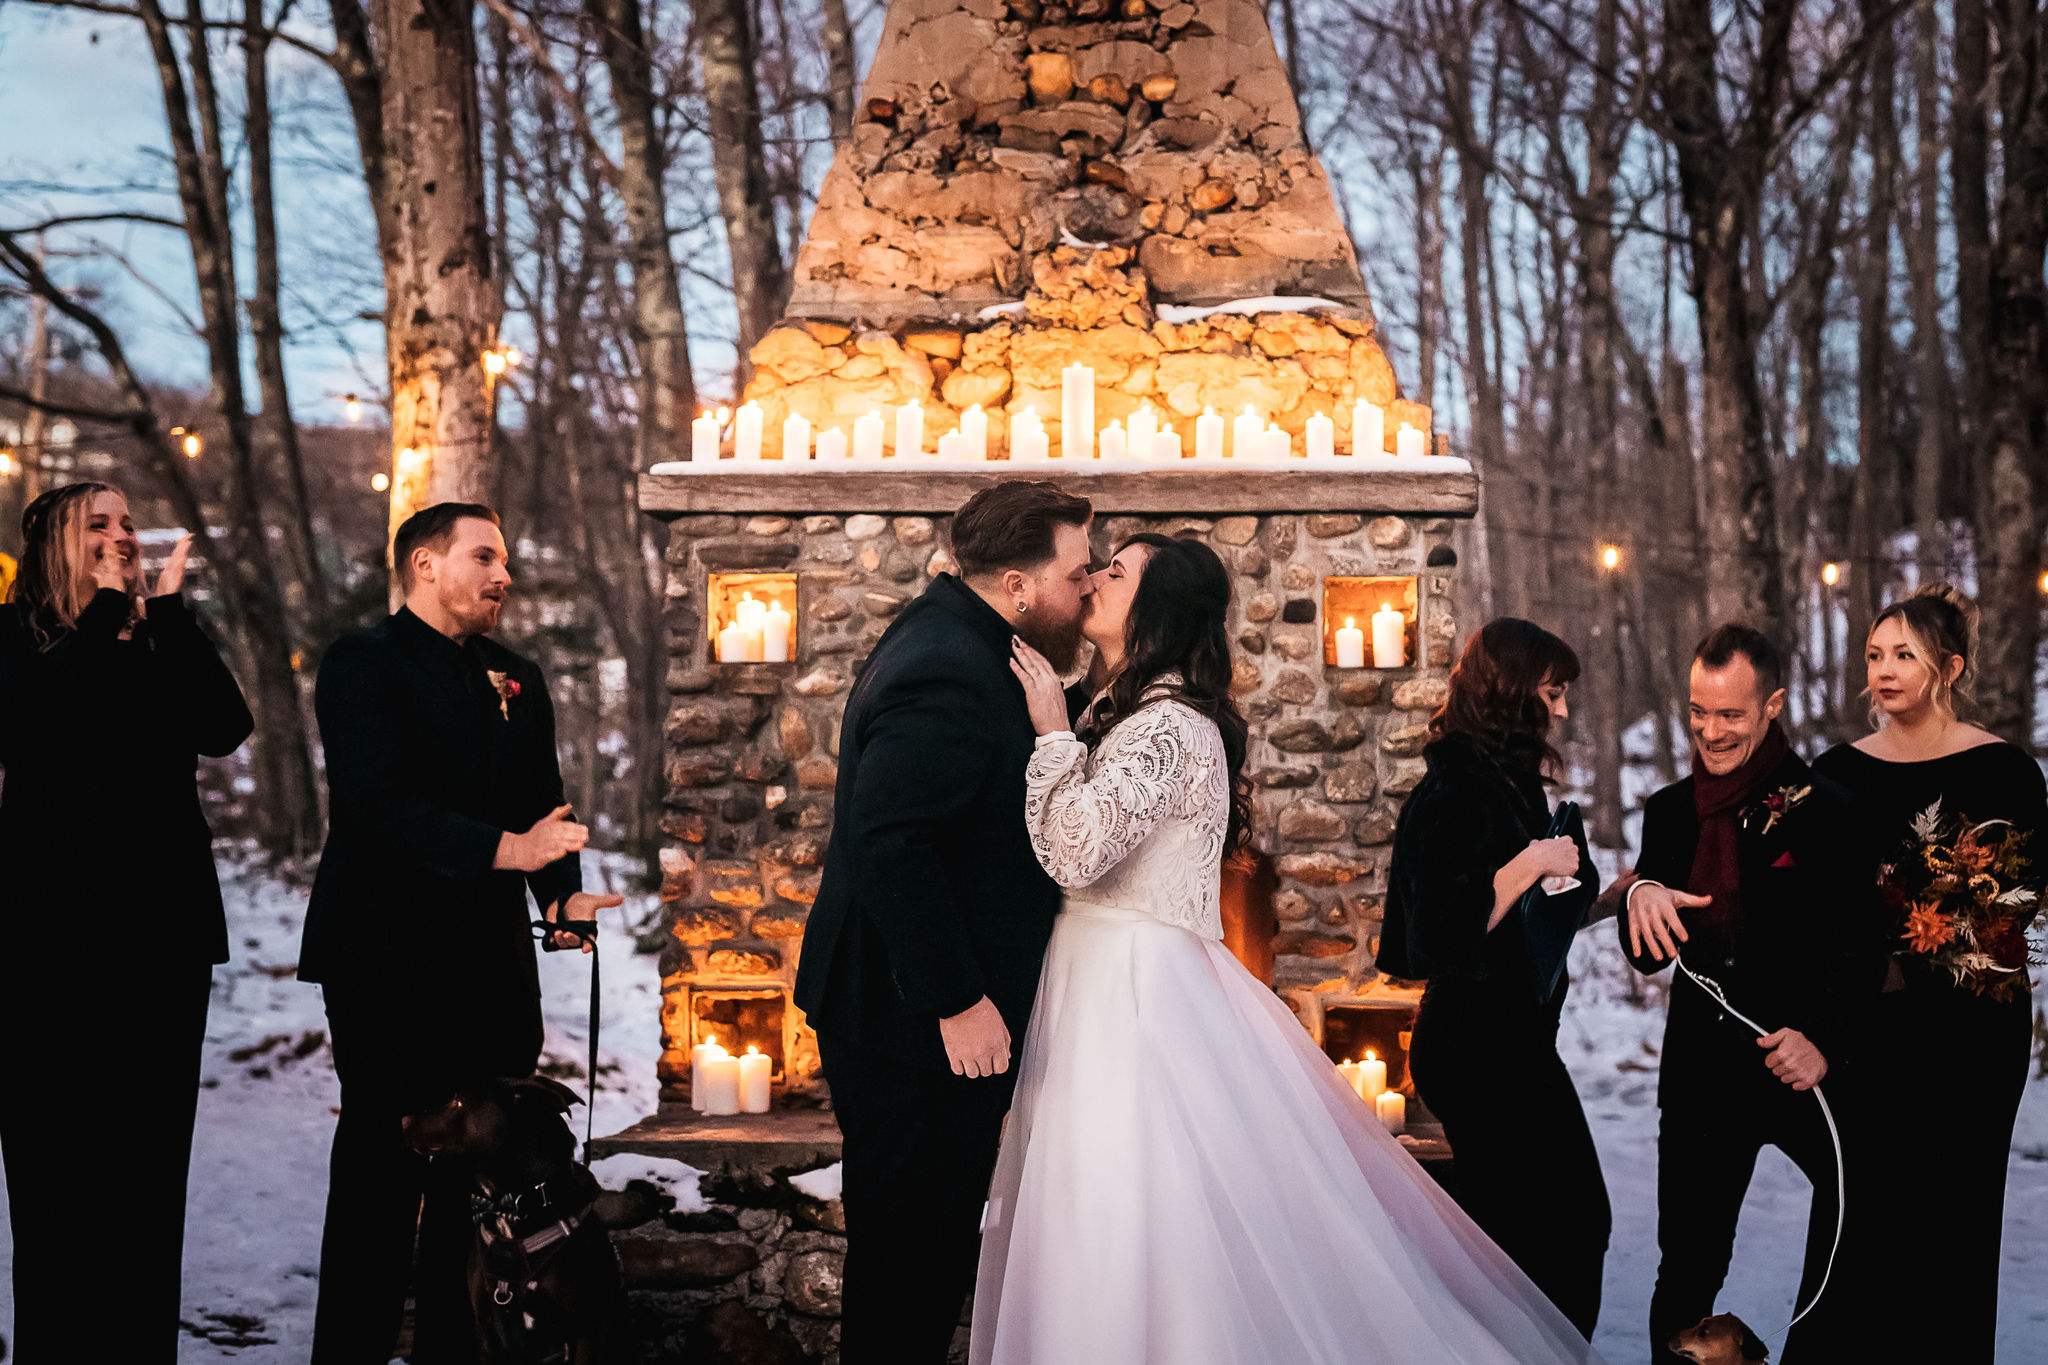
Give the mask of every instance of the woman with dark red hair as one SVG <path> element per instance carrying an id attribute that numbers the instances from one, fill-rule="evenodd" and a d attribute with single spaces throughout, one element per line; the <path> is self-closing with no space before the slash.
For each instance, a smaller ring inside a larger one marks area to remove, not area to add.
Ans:
<path id="1" fill-rule="evenodd" d="M 1568 982 L 1542 991 L 1517 906 L 1530 888 L 1576 878 L 1575 900 L 1590 904 L 1598 881 L 1582 837 L 1545 837 L 1552 818 L 1545 786 L 1562 762 L 1549 740 L 1551 724 L 1567 717 L 1566 694 L 1581 667 L 1567 643 L 1528 621 L 1502 617 L 1473 635 L 1450 679 L 1448 700 L 1430 721 L 1426 774 L 1402 809 L 1394 842 L 1378 967 L 1389 975 L 1428 982 L 1414 1028 L 1409 1063 L 1421 1100 L 1442 1123 L 1456 1159 L 1458 1200 L 1471 1217 L 1590 1339 L 1597 1319 L 1611 1215 L 1604 1181 L 1582 1106 L 1554 1043 Z"/>

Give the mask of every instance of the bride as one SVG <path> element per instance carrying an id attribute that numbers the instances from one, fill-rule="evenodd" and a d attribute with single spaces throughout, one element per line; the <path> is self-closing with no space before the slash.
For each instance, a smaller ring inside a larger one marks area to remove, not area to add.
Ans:
<path id="1" fill-rule="evenodd" d="M 1142 534 L 1127 541 L 1096 579 L 1084 624 L 1109 681 L 1079 723 L 1093 747 L 1073 734 L 1057 674 L 1021 641 L 1014 660 L 1040 740 L 1028 772 L 1026 817 L 1040 863 L 1068 891 L 1049 948 L 987 1211 L 972 1325 L 971 1365 L 1419 1365 L 1437 1362 L 1538 1365 L 1599 1359 L 1568 1322 L 1389 1136 L 1278 999 L 1239 965 L 1220 940 L 1220 862 L 1247 841 L 1246 724 L 1229 697 L 1228 576 L 1215 554 L 1199 542 Z"/>

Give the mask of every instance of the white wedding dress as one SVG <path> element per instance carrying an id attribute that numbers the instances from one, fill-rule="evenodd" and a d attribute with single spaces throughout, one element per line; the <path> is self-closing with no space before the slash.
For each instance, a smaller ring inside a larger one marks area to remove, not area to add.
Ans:
<path id="1" fill-rule="evenodd" d="M 1040 862 L 1069 891 L 1051 939 L 988 1207 L 972 1321 L 971 1365 L 1578 1365 L 1599 1360 L 1568 1322 L 1378 1123 L 1284 1005 L 1222 946 L 1218 879 L 1230 797 L 1222 741 L 1213 723 L 1179 702 L 1155 699 L 1109 732 L 1095 753 L 1069 735 L 1043 737 L 1028 772 L 1027 819 Z"/>

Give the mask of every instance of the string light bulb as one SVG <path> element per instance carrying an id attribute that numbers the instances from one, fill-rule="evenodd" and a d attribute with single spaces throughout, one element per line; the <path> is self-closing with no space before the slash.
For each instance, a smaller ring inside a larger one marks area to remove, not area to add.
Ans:
<path id="1" fill-rule="evenodd" d="M 11 451 L 4 449 L 0 449 L 0 477 L 10 476 L 15 472 L 15 461 Z"/>
<path id="2" fill-rule="evenodd" d="M 198 434 L 182 426 L 176 426 L 171 429 L 171 436 L 182 438 L 181 444 L 183 452 L 188 458 L 197 459 L 202 451 L 202 442 Z"/>
<path id="3" fill-rule="evenodd" d="M 501 375 L 506 367 L 506 361 L 504 355 L 496 350 L 488 350 L 483 353 L 482 360 L 483 367 L 487 373 L 494 377 Z"/>
<path id="4" fill-rule="evenodd" d="M 1602 547 L 1600 552 L 1599 561 L 1603 569 L 1609 572 L 1613 572 L 1619 569 L 1622 559 L 1622 551 L 1618 545 L 1609 544 Z"/>
<path id="5" fill-rule="evenodd" d="M 378 471 L 371 476 L 370 485 L 375 492 L 382 493 L 388 491 L 390 484 L 390 478 L 384 471 Z"/>
<path id="6" fill-rule="evenodd" d="M 2037 586 L 2043 595 L 2048 595 L 2048 571 L 2044 571 L 2041 576 Z"/>
<path id="7" fill-rule="evenodd" d="M 351 423 L 359 422 L 362 414 L 362 407 L 357 395 L 352 393 L 345 396 L 345 419 Z"/>
<path id="8" fill-rule="evenodd" d="M 1829 587 L 1835 587 L 1841 580 L 1841 568 L 1838 563 L 1831 561 L 1824 564 L 1821 571 L 1822 582 Z"/>

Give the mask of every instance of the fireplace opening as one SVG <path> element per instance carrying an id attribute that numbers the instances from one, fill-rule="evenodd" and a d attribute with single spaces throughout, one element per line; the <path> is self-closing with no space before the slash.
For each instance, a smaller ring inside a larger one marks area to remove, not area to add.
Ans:
<path id="1" fill-rule="evenodd" d="M 1414 1004 L 1388 1004 L 1384 1005 L 1328 1005 L 1323 1012 L 1323 1051 L 1334 1062 L 1363 1061 L 1368 1051 L 1386 1064 L 1386 1088 L 1414 1094 L 1408 1067 L 1409 1046 L 1415 1013 Z"/>
<path id="2" fill-rule="evenodd" d="M 714 1041 L 735 1055 L 745 1054 L 751 1047 L 771 1059 L 771 1080 L 785 1080 L 785 1035 L 786 995 L 779 989 L 737 990 L 692 990 L 690 1000 L 691 1046 Z"/>
<path id="3" fill-rule="evenodd" d="M 706 621 L 714 660 L 719 663 L 786 662 L 795 656 L 796 642 L 797 579 L 793 572 L 710 573 L 708 582 Z"/>
<path id="4" fill-rule="evenodd" d="M 1257 849 L 1248 849 L 1244 854 L 1224 862 L 1219 890 L 1224 944 L 1251 974 L 1270 988 L 1276 967 L 1275 941 L 1279 925 L 1273 900 L 1280 881 L 1271 859 Z"/>
<path id="5" fill-rule="evenodd" d="M 1323 626 L 1326 666 L 1341 668 L 1399 669 L 1413 666 L 1417 658 L 1418 580 L 1412 576 L 1332 577 L 1324 578 Z"/>

